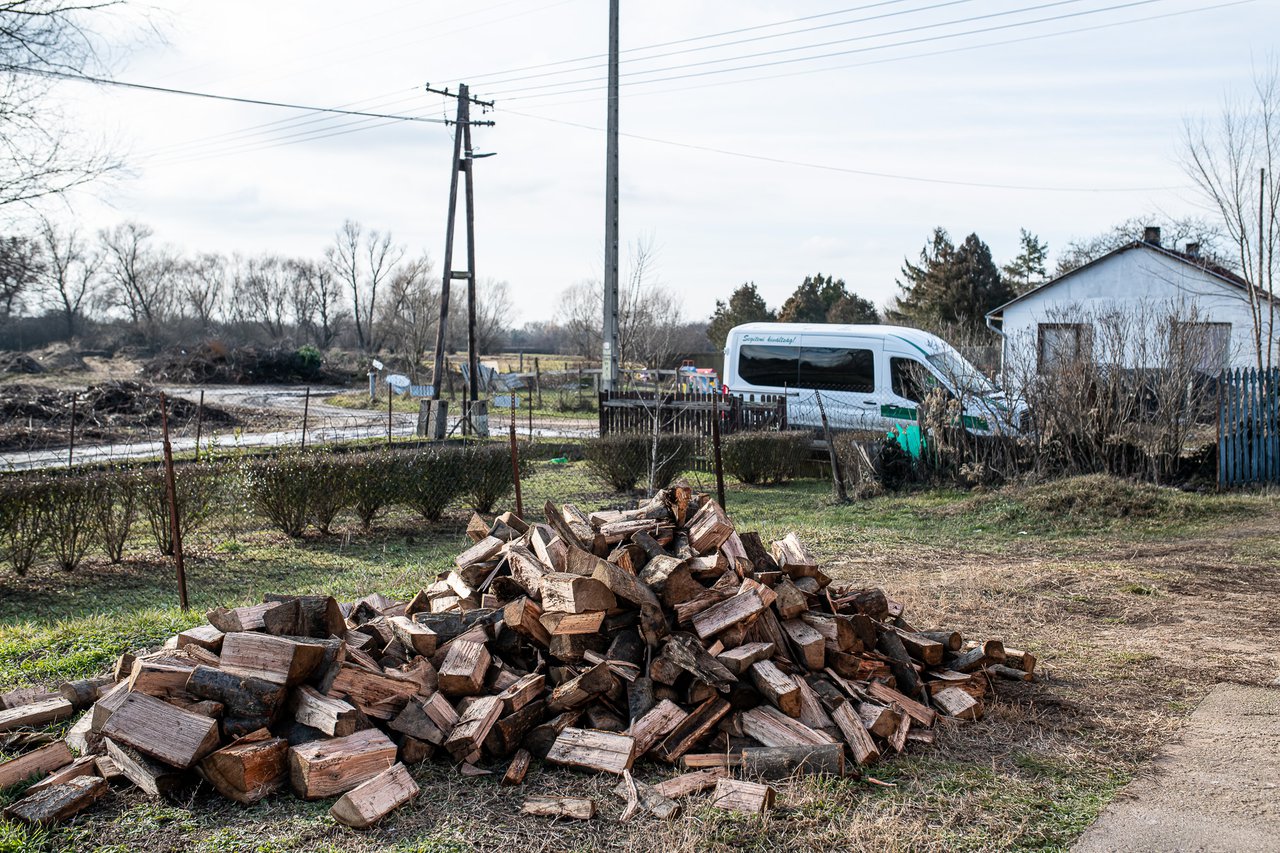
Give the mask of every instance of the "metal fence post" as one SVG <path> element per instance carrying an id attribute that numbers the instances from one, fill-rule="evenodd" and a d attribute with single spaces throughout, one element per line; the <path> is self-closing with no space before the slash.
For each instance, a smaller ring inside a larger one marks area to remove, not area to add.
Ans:
<path id="1" fill-rule="evenodd" d="M 523 518 L 523 509 L 521 483 L 516 428 L 513 414 L 509 433 L 510 447 L 516 508 L 516 516 Z"/>
<path id="2" fill-rule="evenodd" d="M 181 527 L 178 511 L 175 476 L 167 413 L 167 403 L 165 395 L 162 391 L 159 395 L 162 421 L 163 451 L 165 470 L 166 487 L 172 543 L 180 605 L 184 611 L 189 609 L 181 535 Z"/>
<path id="3" fill-rule="evenodd" d="M 202 431 L 202 424 L 205 390 L 201 388 L 197 412 L 194 461 L 199 462 Z"/>
<path id="4" fill-rule="evenodd" d="M 75 392 L 72 392 L 71 403 L 71 412 L 69 438 L 68 454 L 67 465 L 69 469 L 72 466 L 74 453 L 77 406 L 77 396 Z"/>
<path id="5" fill-rule="evenodd" d="M 388 387 L 388 400 L 387 423 L 387 444 L 389 448 L 392 443 L 392 409 L 394 397 L 389 384 Z"/>
<path id="6" fill-rule="evenodd" d="M 310 389 L 309 386 L 305 389 L 304 404 L 304 409 L 302 423 L 300 446 L 300 450 L 305 450 L 306 444 L 306 437 L 308 425 Z"/>

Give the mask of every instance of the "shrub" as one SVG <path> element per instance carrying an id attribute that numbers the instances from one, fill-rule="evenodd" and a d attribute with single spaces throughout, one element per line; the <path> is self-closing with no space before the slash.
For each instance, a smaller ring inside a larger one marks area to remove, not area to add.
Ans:
<path id="1" fill-rule="evenodd" d="M 692 461 L 694 452 L 694 442 L 691 437 L 678 435 L 660 435 L 657 440 L 656 455 L 653 438 L 646 434 L 613 434 L 590 439 L 584 443 L 584 455 L 591 471 L 619 492 L 632 491 L 640 482 L 649 485 L 651 467 L 655 467 L 652 486 L 654 490 L 665 488 L 679 474 L 686 470 Z"/>
<path id="2" fill-rule="evenodd" d="M 399 501 L 417 512 L 427 521 L 439 520 L 447 507 L 469 486 L 468 466 L 464 448 L 446 446 L 432 448 L 415 453 L 404 460 L 399 473 Z"/>
<path id="3" fill-rule="evenodd" d="M 309 499 L 309 521 L 323 534 L 328 535 L 338 514 L 350 505 L 351 499 L 347 483 L 348 468 L 342 459 L 324 451 L 306 457 L 306 477 L 312 490 Z"/>
<path id="4" fill-rule="evenodd" d="M 175 500 L 178 510 L 180 532 L 184 539 L 207 521 L 215 511 L 220 489 L 220 478 L 226 477 L 229 473 L 225 466 L 206 463 L 179 466 L 175 471 Z M 141 471 L 139 478 L 138 498 L 157 546 L 161 553 L 168 555 L 173 554 L 173 547 L 166 481 L 163 466 Z"/>
<path id="5" fill-rule="evenodd" d="M 507 444 L 480 444 L 467 447 L 464 452 L 466 479 L 465 491 L 474 510 L 481 513 L 490 513 L 498 503 L 506 498 L 513 490 L 513 475 L 510 448 Z M 528 462 L 521 456 L 520 462 L 522 478 L 528 472 Z"/>
<path id="6" fill-rule="evenodd" d="M 287 452 L 275 456 L 250 462 L 246 470 L 246 487 L 248 496 L 255 510 L 288 536 L 295 538 L 302 536 L 310 514 L 310 496 L 314 493 L 316 485 L 310 475 L 313 470 L 306 457 L 296 452 Z"/>
<path id="7" fill-rule="evenodd" d="M 345 469 L 345 480 L 351 506 L 365 531 L 370 530 L 374 521 L 387 505 L 397 502 L 402 496 L 402 471 L 397 470 L 399 460 L 388 450 L 378 450 L 347 455 L 342 461 Z"/>
<path id="8" fill-rule="evenodd" d="M 98 501 L 97 491 L 99 487 L 96 481 L 80 476 L 55 476 L 46 478 L 36 486 L 45 505 L 46 540 L 59 567 L 68 572 L 78 567 L 89 544 L 94 509 Z"/>
<path id="9" fill-rule="evenodd" d="M 743 432 L 725 436 L 722 442 L 722 459 L 725 470 L 746 484 L 780 483 L 796 476 L 809 457 L 811 439 L 807 432 Z"/>
<path id="10" fill-rule="evenodd" d="M 45 522 L 47 506 L 39 486 L 35 481 L 25 478 L 7 477 L 0 480 L 0 546 L 3 550 L 5 559 L 17 575 L 25 575 L 34 563 L 45 536 Z"/>
<path id="11" fill-rule="evenodd" d="M 128 468 L 121 467 L 100 474 L 97 478 L 93 511 L 93 532 L 104 552 L 112 564 L 121 563 L 125 546 L 137 516 L 140 480 L 137 472 Z"/>

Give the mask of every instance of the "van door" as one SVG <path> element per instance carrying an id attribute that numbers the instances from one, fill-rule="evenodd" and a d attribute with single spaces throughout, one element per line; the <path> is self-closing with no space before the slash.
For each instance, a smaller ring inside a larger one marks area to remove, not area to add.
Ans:
<path id="1" fill-rule="evenodd" d="M 882 358 L 880 340 L 868 338 L 834 338 L 806 336 L 802 341 L 798 370 L 796 407 L 803 415 L 804 421 L 820 425 L 819 393 L 831 428 L 838 430 L 860 430 L 873 429 L 878 421 L 880 401 L 877 392 L 877 361 Z"/>

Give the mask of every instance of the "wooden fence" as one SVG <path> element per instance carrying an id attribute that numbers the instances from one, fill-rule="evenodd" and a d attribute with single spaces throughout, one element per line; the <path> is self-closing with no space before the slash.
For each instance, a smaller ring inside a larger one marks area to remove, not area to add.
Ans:
<path id="1" fill-rule="evenodd" d="M 639 391 L 601 392 L 599 399 L 599 430 L 601 436 L 613 433 L 651 433 L 657 417 L 659 433 L 691 435 L 696 441 L 695 454 L 700 462 L 709 460 L 712 455 L 712 420 L 719 416 L 720 432 L 726 435 L 740 431 L 787 429 L 786 398 L 782 395 L 757 395 L 751 402 L 735 396 L 709 393 L 695 393 Z"/>
<path id="2" fill-rule="evenodd" d="M 1224 371 L 1219 386 L 1218 484 L 1222 488 L 1250 485 L 1280 484 L 1280 367 L 1269 370 L 1241 369 Z"/>

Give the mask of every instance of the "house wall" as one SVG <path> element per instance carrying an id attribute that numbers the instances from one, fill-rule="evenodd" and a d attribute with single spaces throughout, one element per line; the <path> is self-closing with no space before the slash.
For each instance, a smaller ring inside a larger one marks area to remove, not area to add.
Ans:
<path id="1" fill-rule="evenodd" d="M 1140 247 L 1119 253 L 1003 309 L 1003 367 L 1012 382 L 1035 373 L 1038 348 L 1038 328 L 1041 323 L 1093 323 L 1095 330 L 1094 357 L 1096 361 L 1133 368 L 1153 368 L 1161 365 L 1167 344 L 1171 319 L 1232 324 L 1228 358 L 1231 367 L 1248 367 L 1257 364 L 1251 316 L 1245 292 L 1204 271 L 1153 250 Z M 1274 354 L 1277 350 L 1277 340 L 1269 342 Z M 1275 325 L 1280 332 L 1280 312 Z"/>

